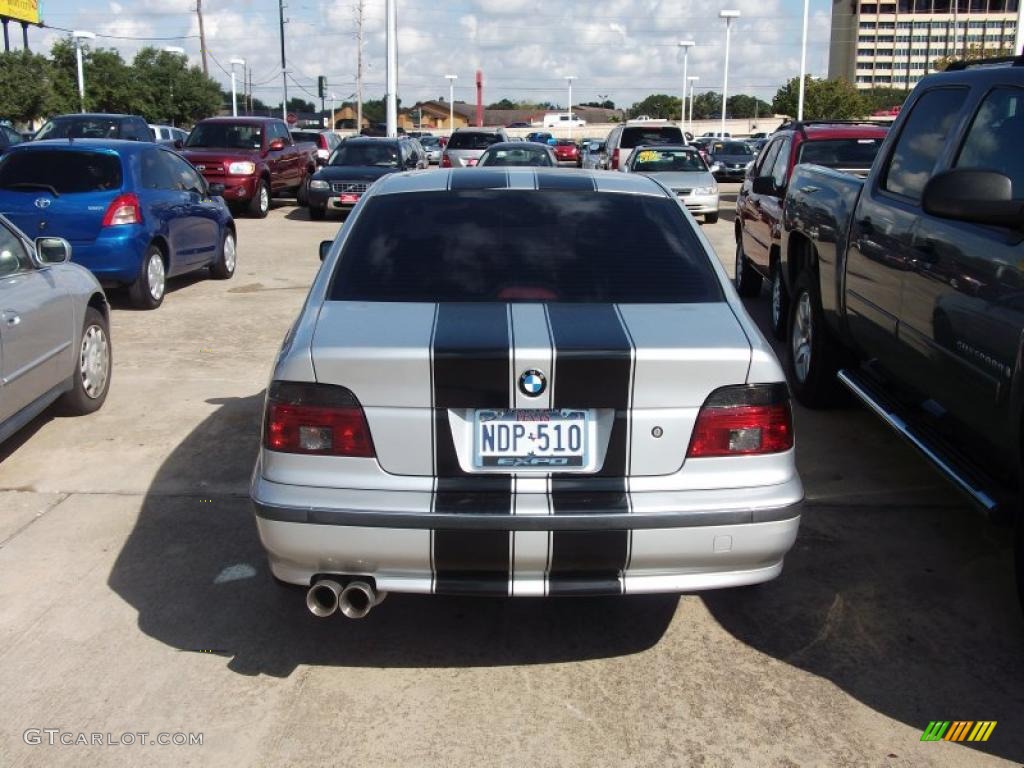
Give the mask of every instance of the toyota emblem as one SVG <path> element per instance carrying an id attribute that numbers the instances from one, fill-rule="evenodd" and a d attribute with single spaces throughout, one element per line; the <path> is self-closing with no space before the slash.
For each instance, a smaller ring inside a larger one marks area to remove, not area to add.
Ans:
<path id="1" fill-rule="evenodd" d="M 51 204 L 52 201 L 48 198 L 39 197 L 35 200 L 34 204 L 37 208 L 44 209 L 48 208 Z"/>

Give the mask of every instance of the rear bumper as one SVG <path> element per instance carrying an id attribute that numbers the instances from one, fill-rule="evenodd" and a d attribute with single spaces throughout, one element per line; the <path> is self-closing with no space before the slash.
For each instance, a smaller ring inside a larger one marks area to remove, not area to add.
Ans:
<path id="1" fill-rule="evenodd" d="M 256 472 L 251 489 L 259 532 L 275 576 L 284 581 L 307 586 L 316 574 L 360 575 L 374 579 L 379 589 L 396 592 L 505 594 L 515 596 L 562 594 L 612 594 L 670 592 L 736 586 L 769 580 L 780 574 L 783 557 L 796 539 L 803 493 L 799 480 L 765 488 L 650 494 L 657 500 L 637 499 L 628 514 L 591 510 L 570 514 L 521 514 L 439 513 L 428 510 L 392 512 L 366 508 L 367 492 L 305 488 L 269 482 Z M 501 539 L 497 551 L 509 552 L 508 562 L 481 577 L 480 562 L 467 562 L 464 574 L 457 567 L 440 576 L 435 567 L 437 534 L 493 544 L 496 536 Z M 629 558 L 617 567 L 593 572 L 585 564 L 599 561 L 609 540 L 618 540 Z M 552 550 L 571 547 L 571 561 L 582 565 L 553 575 Z M 675 498 L 678 503 L 666 509 L 664 502 Z"/>
<path id="2" fill-rule="evenodd" d="M 72 242 L 72 261 L 90 270 L 101 283 L 131 283 L 137 278 L 142 258 L 149 243 L 149 233 L 138 225 L 124 225 L 105 228 L 97 238 L 90 242 Z"/>
<path id="3" fill-rule="evenodd" d="M 356 195 L 354 200 L 343 202 L 341 195 L 331 190 L 318 190 L 310 189 L 308 193 L 308 200 L 311 207 L 334 210 L 349 211 L 357 204 L 363 193 Z"/>

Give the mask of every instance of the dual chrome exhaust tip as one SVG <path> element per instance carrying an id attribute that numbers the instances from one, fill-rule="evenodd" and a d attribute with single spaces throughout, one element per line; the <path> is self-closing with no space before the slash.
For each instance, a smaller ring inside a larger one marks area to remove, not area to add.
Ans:
<path id="1" fill-rule="evenodd" d="M 312 614 L 323 619 L 339 611 L 346 617 L 352 619 L 362 619 L 386 597 L 387 592 L 378 592 L 373 585 L 364 581 L 354 580 L 344 585 L 333 579 L 319 579 L 307 590 L 306 605 Z"/>

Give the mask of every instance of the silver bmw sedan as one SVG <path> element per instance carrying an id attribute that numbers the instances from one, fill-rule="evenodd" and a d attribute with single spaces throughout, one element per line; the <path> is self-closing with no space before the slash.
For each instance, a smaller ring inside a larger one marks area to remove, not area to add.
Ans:
<path id="1" fill-rule="evenodd" d="M 378 181 L 356 206 L 333 244 L 278 357 L 267 392 L 262 445 L 250 488 L 259 531 L 277 579 L 307 587 L 306 602 L 313 614 L 362 617 L 389 592 L 539 596 L 677 592 L 752 584 L 775 578 L 796 536 L 803 492 L 794 459 L 794 439 L 788 391 L 779 363 L 741 304 L 709 244 L 670 190 L 643 175 L 522 168 L 484 168 L 395 174 Z"/>

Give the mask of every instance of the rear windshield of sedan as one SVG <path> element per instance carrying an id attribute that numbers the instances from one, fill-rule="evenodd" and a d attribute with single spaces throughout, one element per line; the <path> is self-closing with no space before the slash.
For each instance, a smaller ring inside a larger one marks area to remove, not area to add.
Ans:
<path id="1" fill-rule="evenodd" d="M 631 149 L 644 144 L 683 144 L 684 140 L 680 129 L 674 126 L 664 126 L 662 127 L 627 127 L 623 129 L 620 145 L 624 149 Z"/>
<path id="2" fill-rule="evenodd" d="M 115 139 L 119 137 L 121 121 L 115 118 L 95 118 L 73 117 L 50 121 L 44 125 L 36 136 L 34 140 L 52 139 L 75 138 Z"/>
<path id="3" fill-rule="evenodd" d="M 712 149 L 712 154 L 733 155 L 753 155 L 753 150 L 749 145 L 743 142 L 726 142 L 724 143 L 716 143 Z"/>
<path id="4" fill-rule="evenodd" d="M 722 290 L 706 253 L 675 201 L 662 197 L 579 191 L 464 190 L 445 193 L 408 193 L 376 196 L 367 201 L 349 233 L 328 293 L 331 300 L 398 302 L 482 302 L 495 301 L 651 303 L 717 302 L 723 300 Z"/>
<path id="5" fill-rule="evenodd" d="M 633 170 L 640 172 L 702 172 L 707 170 L 705 163 L 696 151 L 675 150 L 651 150 L 645 149 L 639 151 L 633 164 Z"/>
<path id="6" fill-rule="evenodd" d="M 31 192 L 49 191 L 64 194 L 117 190 L 122 187 L 122 170 L 120 158 L 116 155 L 98 152 L 63 150 L 37 150 L 9 153 L 0 160 L 0 188 L 8 190 Z"/>
<path id="7" fill-rule="evenodd" d="M 833 168 L 857 170 L 870 170 L 875 157 L 883 142 L 884 138 L 850 139 L 808 140 L 800 145 L 798 163 L 812 163 Z"/>
<path id="8" fill-rule="evenodd" d="M 505 149 L 489 149 L 481 157 L 479 165 L 488 167 L 495 166 L 520 166 L 549 167 L 553 166 L 547 150 L 539 148 L 532 148 L 524 144 L 523 148 Z"/>
<path id="9" fill-rule="evenodd" d="M 478 132 L 456 132 L 451 137 L 447 145 L 447 149 L 468 150 L 481 150 L 485 149 L 491 145 L 502 141 L 502 137 L 494 133 Z"/>

